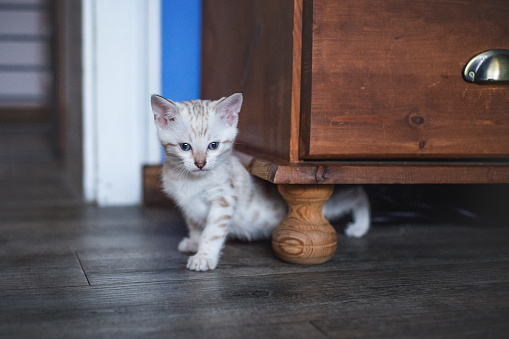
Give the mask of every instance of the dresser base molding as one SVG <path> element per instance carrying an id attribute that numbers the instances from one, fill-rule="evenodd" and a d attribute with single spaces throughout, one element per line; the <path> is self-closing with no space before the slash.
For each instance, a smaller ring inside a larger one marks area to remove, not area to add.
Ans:
<path id="1" fill-rule="evenodd" d="M 236 155 L 252 174 L 275 184 L 484 184 L 509 183 L 509 161 L 456 161 L 338 161 L 304 161 L 292 163 L 288 161 L 275 158 L 265 155 L 260 155 L 255 152 L 242 152 L 237 151 Z"/>

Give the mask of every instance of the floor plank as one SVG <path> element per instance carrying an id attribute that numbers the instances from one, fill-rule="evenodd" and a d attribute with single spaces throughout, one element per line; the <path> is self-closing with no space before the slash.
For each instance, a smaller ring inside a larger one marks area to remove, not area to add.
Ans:
<path id="1" fill-rule="evenodd" d="M 375 225 L 365 238 L 351 239 L 339 234 L 337 253 L 328 263 L 312 266 L 297 266 L 279 261 L 274 255 L 269 241 L 250 243 L 230 241 L 226 244 L 218 269 L 210 272 L 198 273 L 185 270 L 187 256 L 176 251 L 178 242 L 187 230 L 178 212 L 170 209 L 148 209 L 139 207 L 103 208 L 77 205 L 47 208 L 0 208 L 0 338 L 61 338 L 102 337 L 145 338 L 176 337 L 189 338 L 290 337 L 294 338 L 351 337 L 393 338 L 398 337 L 505 337 L 509 330 L 509 226 L 466 226 L 443 223 L 439 225 Z"/>
<path id="2" fill-rule="evenodd" d="M 0 256 L 0 270 L 1 274 L 0 281 L 0 290 L 16 289 L 19 290 L 47 288 L 57 286 L 83 286 L 88 285 L 84 272 L 75 253 L 70 252 L 66 254 L 46 254 L 36 255 L 32 254 L 24 255 L 18 255 Z"/>
<path id="3" fill-rule="evenodd" d="M 11 162 L 0 161 L 0 205 L 3 209 L 16 208 L 21 205 L 24 206 L 43 206 L 48 207 L 56 205 L 65 206 L 71 204 L 79 204 L 83 202 L 82 193 L 67 180 L 66 171 L 64 167 L 59 161 L 9 163 Z"/>

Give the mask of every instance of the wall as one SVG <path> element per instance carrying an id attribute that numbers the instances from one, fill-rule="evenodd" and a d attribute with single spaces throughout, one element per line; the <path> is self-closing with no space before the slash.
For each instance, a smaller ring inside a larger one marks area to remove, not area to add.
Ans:
<path id="1" fill-rule="evenodd" d="M 160 0 L 88 0 L 83 2 L 83 84 L 84 184 L 85 198 L 89 201 L 95 201 L 102 206 L 139 204 L 142 196 L 142 165 L 161 161 L 150 105 L 150 94 L 160 92 L 161 73 L 160 66 Z"/>

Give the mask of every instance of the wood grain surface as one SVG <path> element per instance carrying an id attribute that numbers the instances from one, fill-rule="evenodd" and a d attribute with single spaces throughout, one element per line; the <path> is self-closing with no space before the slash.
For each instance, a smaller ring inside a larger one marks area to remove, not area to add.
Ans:
<path id="1" fill-rule="evenodd" d="M 201 274 L 185 270 L 187 256 L 177 252 L 178 241 L 186 234 L 184 222 L 176 210 L 133 207 L 99 208 L 91 206 L 39 207 L 18 205 L 0 210 L 0 338 L 98 338 L 102 337 L 199 338 L 272 338 L 371 337 L 384 338 L 451 337 L 504 338 L 509 331 L 509 229 L 506 222 L 492 228 L 482 224 L 466 226 L 443 223 L 435 225 L 374 225 L 365 238 L 349 239 L 339 232 L 344 225 L 338 223 L 338 249 L 332 259 L 320 265 L 291 265 L 274 257 L 270 242 L 247 243 L 230 241 L 225 246 L 218 269 Z"/>
<path id="2" fill-rule="evenodd" d="M 337 246 L 337 238 L 336 231 L 325 218 L 322 213 L 322 208 L 334 190 L 334 185 L 279 185 L 278 190 L 286 201 L 289 209 L 288 214 L 276 228 L 273 232 L 272 239 L 272 245 L 275 252 L 278 257 L 283 260 L 291 263 L 302 264 L 317 264 L 322 263 L 330 259 L 335 253 Z"/>
<path id="3" fill-rule="evenodd" d="M 509 162 L 478 162 L 404 161 L 310 161 L 292 163 L 269 155 L 248 150 L 246 154 L 237 150 L 236 155 L 252 174 L 270 182 L 278 184 L 444 184 L 509 183 Z"/>
<path id="4" fill-rule="evenodd" d="M 489 48 L 508 48 L 508 2 L 502 0 L 414 1 L 395 0 L 385 1 L 335 1 L 331 0 L 232 1 L 204 1 L 202 94 L 204 98 L 213 98 L 237 91 L 244 91 L 245 97 L 239 128 L 238 149 L 257 158 L 253 167 L 254 173 L 270 181 L 281 183 L 484 183 L 508 182 L 507 161 L 509 154 L 509 96 L 508 87 L 492 85 L 480 86 L 465 82 L 461 76 L 463 67 L 474 55 Z M 317 173 L 323 173 L 322 179 L 313 180 Z M 326 160 L 341 160 L 334 164 Z"/>
<path id="5" fill-rule="evenodd" d="M 301 143 L 301 159 L 366 159 L 427 158 L 443 159 L 504 158 L 509 157 L 509 87 L 493 85 L 481 86 L 468 83 L 462 79 L 463 66 L 475 55 L 488 49 L 509 48 L 509 2 L 502 0 L 479 1 L 475 0 L 444 1 L 440 0 L 417 1 L 395 0 L 386 1 L 350 0 L 341 1 L 326 0 L 322 1 L 306 1 L 304 8 L 313 11 L 304 24 L 312 27 L 311 37 L 304 40 L 303 50 L 312 50 L 311 56 L 303 59 L 303 84 L 308 87 L 301 91 L 310 97 L 304 115 L 308 117 L 301 133 L 305 138 Z"/>
<path id="6" fill-rule="evenodd" d="M 244 95 L 243 107 L 240 113 L 238 143 L 255 149 L 264 150 L 289 160 L 291 154 L 297 155 L 297 151 L 291 148 L 291 141 L 298 128 L 295 117 L 299 109 L 298 104 L 300 89 L 300 55 L 294 53 L 300 48 L 293 43 L 299 40 L 299 27 L 294 25 L 298 18 L 294 18 L 294 10 L 299 8 L 298 3 L 302 1 L 284 0 L 280 1 L 248 0 L 233 1 L 225 0 L 203 1 L 203 16 L 202 75 L 201 90 L 203 99 L 216 99 L 241 91 Z"/>

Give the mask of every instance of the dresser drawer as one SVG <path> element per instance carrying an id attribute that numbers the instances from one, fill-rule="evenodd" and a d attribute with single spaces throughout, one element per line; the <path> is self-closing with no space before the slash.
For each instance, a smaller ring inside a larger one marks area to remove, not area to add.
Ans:
<path id="1" fill-rule="evenodd" d="M 466 82 L 462 76 L 463 67 L 474 55 L 489 49 L 502 48 L 509 49 L 509 1 L 501 0 L 410 1 L 406 0 L 322 0 L 318 1 L 304 1 L 302 55 L 302 96 L 299 155 L 301 159 L 376 159 L 449 158 L 464 159 L 509 157 L 509 85 L 479 85 Z"/>
<path id="2" fill-rule="evenodd" d="M 245 163 L 255 175 L 277 184 L 426 183 L 492 183 L 509 182 L 509 85 L 479 85 L 463 80 L 463 67 L 477 54 L 490 49 L 509 49 L 509 1 L 493 0 L 369 0 L 237 0 L 203 0 L 202 95 L 203 99 L 215 99 L 236 92 L 244 93 L 236 148 L 246 155 Z"/>

